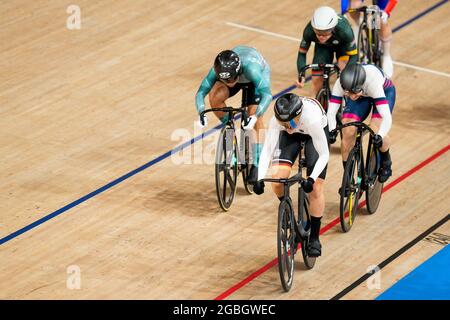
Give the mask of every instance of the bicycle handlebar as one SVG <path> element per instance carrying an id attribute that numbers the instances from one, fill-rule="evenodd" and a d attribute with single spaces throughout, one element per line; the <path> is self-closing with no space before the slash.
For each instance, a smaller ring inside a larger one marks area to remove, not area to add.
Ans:
<path id="1" fill-rule="evenodd" d="M 340 70 L 338 66 L 335 64 L 326 64 L 320 63 L 322 64 L 313 64 L 305 65 L 305 66 L 301 68 L 299 78 L 300 83 L 302 78 L 304 77 L 307 70 L 310 69 L 314 69 L 312 68 L 318 69 L 327 70 L 325 69 L 331 70 L 332 73 L 334 71 L 339 74 Z"/>
<path id="2" fill-rule="evenodd" d="M 294 184 L 303 180 L 305 179 L 299 176 L 301 176 L 301 173 L 297 173 L 297 174 L 289 178 L 283 178 L 277 179 L 269 178 L 263 179 L 263 181 L 268 182 L 273 182 L 278 183 L 287 184 L 290 186 Z"/>
<path id="3" fill-rule="evenodd" d="M 336 127 L 334 130 L 336 131 L 341 130 L 346 127 L 353 126 L 362 129 L 363 131 L 366 130 L 369 132 L 372 137 L 375 135 L 374 131 L 367 125 L 365 123 L 356 121 L 357 122 L 352 122 L 344 124 L 341 125 Z"/>
<path id="4" fill-rule="evenodd" d="M 203 119 L 204 115 L 209 112 L 219 111 L 222 112 L 236 113 L 240 112 L 242 114 L 242 118 L 244 125 L 247 125 L 248 123 L 248 116 L 246 111 L 246 107 L 237 108 L 229 107 L 223 107 L 221 108 L 215 108 L 207 109 L 201 112 L 200 115 L 200 119 Z"/>

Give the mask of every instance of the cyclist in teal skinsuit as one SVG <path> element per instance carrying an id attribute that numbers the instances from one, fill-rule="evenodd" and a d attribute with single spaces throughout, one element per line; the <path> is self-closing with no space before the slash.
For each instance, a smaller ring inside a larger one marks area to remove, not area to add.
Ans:
<path id="1" fill-rule="evenodd" d="M 196 94 L 196 107 L 199 114 L 205 109 L 205 105 L 204 98 L 208 95 L 211 108 L 221 108 L 226 106 L 225 101 L 230 97 L 234 96 L 247 85 L 248 108 L 249 120 L 248 125 L 243 128 L 250 131 L 254 128 L 256 132 L 256 138 L 252 146 L 253 156 L 253 162 L 250 172 L 249 183 L 252 184 L 256 181 L 258 173 L 257 168 L 262 147 L 263 137 L 259 135 L 264 129 L 264 125 L 262 117 L 272 100 L 272 95 L 270 89 L 270 67 L 262 56 L 256 49 L 245 46 L 238 46 L 230 50 L 223 51 L 215 58 L 214 66 L 203 80 Z M 227 114 L 218 111 L 214 114 L 224 123 L 228 122 Z M 207 121 L 206 116 L 198 122 L 202 128 L 207 127 Z"/>

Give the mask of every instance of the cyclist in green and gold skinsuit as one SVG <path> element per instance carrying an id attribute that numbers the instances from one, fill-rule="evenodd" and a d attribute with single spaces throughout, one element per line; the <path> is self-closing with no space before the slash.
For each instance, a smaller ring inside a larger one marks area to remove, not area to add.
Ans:
<path id="1" fill-rule="evenodd" d="M 220 108 L 226 106 L 225 101 L 236 94 L 242 89 L 246 88 L 247 94 L 249 121 L 243 129 L 248 130 L 256 129 L 256 140 L 252 145 L 253 162 L 248 181 L 251 185 L 256 181 L 258 174 L 257 168 L 262 147 L 263 138 L 261 134 L 264 129 L 264 125 L 262 117 L 272 100 L 270 88 L 270 66 L 263 57 L 256 49 L 245 46 L 238 46 L 230 50 L 223 51 L 215 58 L 214 66 L 203 80 L 196 94 L 196 107 L 199 114 L 205 109 L 205 104 L 204 99 L 208 94 L 211 108 Z M 215 114 L 224 124 L 228 121 L 227 116 L 224 112 L 216 111 Z M 206 115 L 200 122 L 200 127 L 205 127 L 207 123 Z"/>
<path id="2" fill-rule="evenodd" d="M 346 19 L 336 13 L 334 9 L 324 6 L 316 9 L 311 20 L 304 29 L 303 36 L 300 45 L 297 61 L 297 69 L 299 74 L 302 67 L 306 66 L 306 55 L 312 42 L 315 42 L 314 58 L 312 63 L 333 63 L 335 54 L 341 71 L 347 63 L 357 63 L 357 49 L 354 35 L 351 26 Z M 315 96 L 322 86 L 323 78 L 318 75 L 322 74 L 317 70 L 313 70 L 312 87 L 312 96 Z M 304 78 L 301 82 L 297 81 L 297 86 L 301 89 L 304 85 Z"/>

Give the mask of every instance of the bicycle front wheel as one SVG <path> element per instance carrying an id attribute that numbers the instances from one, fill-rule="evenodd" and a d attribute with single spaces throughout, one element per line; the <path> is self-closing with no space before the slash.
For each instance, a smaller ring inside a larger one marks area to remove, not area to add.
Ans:
<path id="1" fill-rule="evenodd" d="M 345 168 L 340 191 L 340 221 L 343 232 L 348 232 L 351 228 L 353 226 L 356 215 L 361 189 L 361 166 L 359 154 L 359 149 L 353 149 L 348 156 L 346 166 Z"/>
<path id="2" fill-rule="evenodd" d="M 369 146 L 367 160 L 367 179 L 366 200 L 367 209 L 370 214 L 375 213 L 379 205 L 381 199 L 383 184 L 378 181 L 378 172 L 380 160 L 379 152 L 370 142 Z"/>
<path id="3" fill-rule="evenodd" d="M 277 239 L 278 263 L 278 267 L 280 276 L 280 280 L 283 288 L 286 292 L 290 290 L 293 282 L 294 268 L 294 240 L 295 234 L 292 204 L 286 199 L 279 204 Z"/>
<path id="4" fill-rule="evenodd" d="M 216 191 L 219 204 L 224 211 L 228 211 L 233 201 L 236 191 L 238 168 L 237 140 L 235 135 L 234 128 L 226 127 L 221 130 L 216 150 L 215 173 Z"/>
<path id="5" fill-rule="evenodd" d="M 301 242 L 301 247 L 303 259 L 305 265 L 308 269 L 312 269 L 314 266 L 316 261 L 316 257 L 309 257 L 307 252 L 307 248 L 309 241 L 310 232 L 311 224 L 311 220 L 309 210 L 309 200 L 305 192 L 301 189 L 299 196 L 299 216 L 298 221 L 301 227 L 306 231 L 307 235 Z"/>

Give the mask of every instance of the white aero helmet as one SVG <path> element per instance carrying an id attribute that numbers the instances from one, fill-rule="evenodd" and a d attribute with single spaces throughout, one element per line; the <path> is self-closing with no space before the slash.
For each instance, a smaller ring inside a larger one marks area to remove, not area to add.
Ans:
<path id="1" fill-rule="evenodd" d="M 337 25 L 338 21 L 338 16 L 334 9 L 330 7 L 326 6 L 323 6 L 316 9 L 311 20 L 311 24 L 314 29 L 319 30 L 328 30 L 333 28 Z"/>

